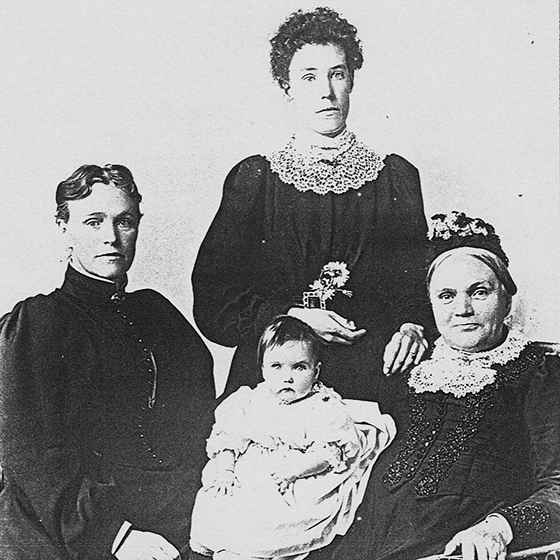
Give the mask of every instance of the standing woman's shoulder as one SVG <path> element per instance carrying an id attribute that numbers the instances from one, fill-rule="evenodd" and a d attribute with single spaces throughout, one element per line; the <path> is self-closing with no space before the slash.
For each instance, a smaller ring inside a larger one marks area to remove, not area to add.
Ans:
<path id="1" fill-rule="evenodd" d="M 255 202 L 259 194 L 262 190 L 264 183 L 270 171 L 270 165 L 264 156 L 260 155 L 253 155 L 244 159 L 233 167 L 226 177 L 223 189 L 222 210 L 228 209 L 234 212 L 242 211 L 252 206 Z"/>
<path id="2" fill-rule="evenodd" d="M 419 176 L 418 169 L 411 163 L 403 157 L 395 153 L 391 153 L 385 157 L 384 161 L 385 167 L 391 174 L 402 177 L 403 178 L 417 181 Z"/>

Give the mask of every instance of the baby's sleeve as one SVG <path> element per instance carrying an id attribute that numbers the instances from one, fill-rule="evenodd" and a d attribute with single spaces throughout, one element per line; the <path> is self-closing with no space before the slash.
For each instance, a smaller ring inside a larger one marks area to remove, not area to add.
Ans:
<path id="1" fill-rule="evenodd" d="M 327 401 L 323 401 L 320 414 L 316 414 L 312 423 L 309 435 L 313 440 L 308 450 L 325 450 L 328 462 L 334 472 L 343 472 L 349 468 L 360 452 L 360 438 L 353 420 L 348 413 L 342 400 L 335 392 Z"/>
<path id="2" fill-rule="evenodd" d="M 225 450 L 229 450 L 234 452 L 236 458 L 240 455 L 245 452 L 251 440 L 248 438 L 247 421 L 247 407 L 251 400 L 252 394 L 251 388 L 244 386 L 228 397 L 216 408 L 215 415 L 216 419 L 206 445 L 207 454 L 210 459 L 214 458 L 218 453 Z"/>

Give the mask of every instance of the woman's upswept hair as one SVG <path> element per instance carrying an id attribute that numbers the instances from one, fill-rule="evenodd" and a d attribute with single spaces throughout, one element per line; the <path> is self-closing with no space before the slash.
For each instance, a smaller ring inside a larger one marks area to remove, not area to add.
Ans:
<path id="1" fill-rule="evenodd" d="M 257 352 L 258 363 L 262 368 L 264 354 L 267 349 L 276 346 L 280 346 L 289 342 L 300 342 L 307 343 L 316 361 L 320 361 L 320 356 L 322 344 L 320 339 L 313 329 L 308 325 L 302 321 L 294 317 L 287 315 L 280 315 L 275 318 L 265 329 L 259 340 Z"/>
<path id="2" fill-rule="evenodd" d="M 332 44 L 340 46 L 346 54 L 346 63 L 353 79 L 355 69 L 360 69 L 363 63 L 363 57 L 361 43 L 357 35 L 357 29 L 335 11 L 327 7 L 319 7 L 312 11 L 299 10 L 291 14 L 282 24 L 275 35 L 270 39 L 271 47 L 270 57 L 272 77 L 285 92 L 289 89 L 289 68 L 294 54 L 306 44 L 317 44 L 321 45 Z"/>
<path id="3" fill-rule="evenodd" d="M 56 201 L 57 207 L 55 215 L 56 219 L 64 222 L 68 222 L 69 216 L 68 201 L 79 200 L 87 197 L 91 194 L 93 185 L 97 183 L 110 184 L 130 195 L 131 199 L 138 204 L 142 201 L 142 197 L 138 190 L 133 178 L 132 174 L 128 168 L 122 165 L 116 164 L 108 164 L 103 167 L 96 165 L 86 165 L 81 166 L 68 178 L 59 184 L 56 191 Z"/>

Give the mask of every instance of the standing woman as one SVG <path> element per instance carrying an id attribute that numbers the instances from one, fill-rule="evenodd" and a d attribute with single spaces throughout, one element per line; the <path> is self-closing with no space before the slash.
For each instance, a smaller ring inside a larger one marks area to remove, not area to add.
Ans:
<path id="1" fill-rule="evenodd" d="M 0 460 L 7 484 L 0 494 L 0 555 L 3 560 L 66 560 L 70 559 L 171 560 L 187 545 L 191 511 L 199 481 L 205 441 L 210 430 L 215 397 L 210 354 L 196 331 L 170 302 L 152 289 L 126 293 L 127 273 L 134 259 L 140 219 L 140 195 L 129 169 L 120 165 L 83 165 L 58 186 L 56 219 L 71 252 L 63 286 L 50 294 L 27 298 L 0 320 Z"/>
<path id="2" fill-rule="evenodd" d="M 226 178 L 221 205 L 199 251 L 193 275 L 195 321 L 208 339 L 225 346 L 237 347 L 226 388 L 228 395 L 244 384 L 254 385 L 259 381 L 255 350 L 260 333 L 273 317 L 286 312 L 309 324 L 326 344 L 322 373 L 323 381 L 347 398 L 376 399 L 388 408 L 391 383 L 382 381 L 384 347 L 399 328 L 386 353 L 385 372 L 402 370 L 419 360 L 426 346 L 421 327 L 404 321 L 426 324 L 431 316 L 422 287 L 426 227 L 418 171 L 399 155 L 382 156 L 357 140 L 346 124 L 356 72 L 363 64 L 362 51 L 356 28 L 330 8 L 318 8 L 310 12 L 296 11 L 282 24 L 271 41 L 271 73 L 296 113 L 295 135 L 283 149 L 269 155 L 254 155 L 237 164 Z M 326 300 L 343 285 L 354 294 L 352 298 L 338 292 L 324 309 Z M 330 293 L 320 292 L 321 280 L 328 283 L 330 274 Z M 308 303 L 314 299 L 320 303 L 316 309 Z M 303 298 L 304 291 L 319 297 Z"/>

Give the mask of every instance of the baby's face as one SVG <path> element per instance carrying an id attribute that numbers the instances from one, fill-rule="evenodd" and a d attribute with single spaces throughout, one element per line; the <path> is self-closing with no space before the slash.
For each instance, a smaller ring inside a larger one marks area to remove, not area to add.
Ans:
<path id="1" fill-rule="evenodd" d="M 292 402 L 306 396 L 310 391 L 318 376 L 319 370 L 319 365 L 314 357 L 309 344 L 304 342 L 294 341 L 280 345 L 272 346 L 265 351 L 263 358 L 262 374 L 267 387 L 273 395 L 283 402 Z"/>

